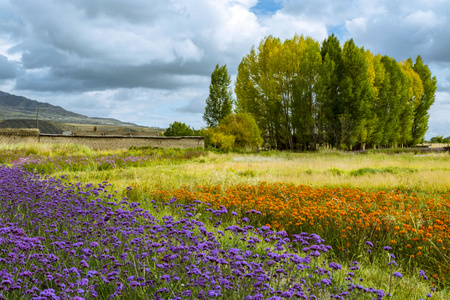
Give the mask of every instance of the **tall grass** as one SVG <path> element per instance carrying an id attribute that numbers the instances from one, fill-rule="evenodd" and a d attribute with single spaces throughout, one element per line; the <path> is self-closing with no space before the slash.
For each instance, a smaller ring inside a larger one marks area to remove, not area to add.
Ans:
<path id="1" fill-rule="evenodd" d="M 432 197 L 448 190 L 450 174 L 450 155 L 446 153 L 434 153 L 423 155 L 411 153 L 390 154 L 386 153 L 368 153 L 364 155 L 332 151 L 316 153 L 262 152 L 258 154 L 253 153 L 229 154 L 207 153 L 198 149 L 183 150 L 177 149 L 164 150 L 160 149 L 131 149 L 127 151 L 94 151 L 86 147 L 74 145 L 37 145 L 0 146 L 0 163 L 14 165 L 21 161 L 27 170 L 43 172 L 54 177 L 62 176 L 72 182 L 95 183 L 107 181 L 111 184 L 111 188 L 118 191 L 117 198 L 131 195 L 129 186 L 135 186 L 147 192 L 138 199 L 144 209 L 153 210 L 153 204 L 143 198 L 151 199 L 161 191 L 174 191 L 183 187 L 193 188 L 200 185 L 231 187 L 239 185 L 257 185 L 264 181 L 269 184 L 280 182 L 297 185 L 306 185 L 316 189 L 323 188 L 352 188 L 370 192 L 399 190 L 409 195 L 417 194 Z M 389 258 L 378 255 L 371 259 L 367 256 L 356 257 L 363 267 L 359 273 L 366 283 L 388 290 L 395 287 L 396 299 L 420 299 L 414 295 L 423 295 L 429 292 L 430 285 L 413 275 L 418 265 L 402 265 L 400 269 L 405 276 L 400 280 L 392 277 L 393 272 L 387 272 Z M 446 286 L 433 296 L 444 300 L 448 295 Z M 218 229 L 228 226 L 235 223 L 224 223 Z M 130 158 L 145 157 L 149 159 L 134 160 Z M 349 261 L 343 260 L 346 269 Z M 164 209 L 164 213 L 176 214 Z M 343 258 L 335 255 L 327 258 Z M 81 159 L 77 164 L 75 159 Z M 425 202 L 422 207 L 428 207 Z M 212 223 L 208 225 L 213 229 Z"/>

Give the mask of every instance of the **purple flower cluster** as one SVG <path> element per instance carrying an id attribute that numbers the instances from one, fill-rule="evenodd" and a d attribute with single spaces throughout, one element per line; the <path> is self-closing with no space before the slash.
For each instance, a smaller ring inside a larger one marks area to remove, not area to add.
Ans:
<path id="1" fill-rule="evenodd" d="M 89 299 L 93 298 L 110 299 L 114 297 L 156 299 L 315 299 L 326 298 L 344 299 L 362 291 L 371 294 L 371 298 L 383 299 L 384 291 L 353 284 L 349 274 L 350 283 L 339 283 L 334 274 L 343 267 L 336 263 L 323 264 L 318 258 L 330 249 L 318 235 L 305 233 L 290 235 L 283 231 L 275 232 L 266 226 L 258 228 L 248 225 L 226 227 L 224 231 L 211 232 L 207 230 L 205 224 L 193 217 L 200 209 L 201 203 L 181 205 L 173 199 L 167 204 L 180 213 L 158 219 L 135 203 L 116 199 L 113 194 L 108 193 L 106 181 L 97 186 L 67 183 L 63 180 L 50 177 L 41 177 L 18 168 L 11 168 L 0 165 L 0 292 L 0 298 L 53 299 Z M 207 209 L 204 213 L 210 213 L 215 218 L 234 215 L 223 207 L 217 210 Z M 359 269 L 358 262 L 354 262 L 354 270 Z"/>

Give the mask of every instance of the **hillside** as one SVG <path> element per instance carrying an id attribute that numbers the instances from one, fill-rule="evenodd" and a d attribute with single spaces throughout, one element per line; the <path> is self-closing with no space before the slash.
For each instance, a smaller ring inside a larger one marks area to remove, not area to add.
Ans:
<path id="1" fill-rule="evenodd" d="M 0 91 L 0 120 L 23 119 L 36 120 L 37 113 L 37 109 L 39 109 L 39 121 L 50 121 L 64 123 L 86 124 L 99 125 L 105 125 L 125 127 L 128 126 L 137 126 L 136 124 L 124 122 L 110 118 L 91 118 L 83 115 L 68 111 L 61 107 L 52 105 L 48 103 L 40 102 L 23 97 L 14 95 Z"/>
<path id="2" fill-rule="evenodd" d="M 36 120 L 22 120 L 24 119 L 19 120 L 15 119 L 17 120 L 12 120 L 0 121 L 0 128 L 36 128 Z M 64 130 L 60 124 L 47 121 L 39 121 L 38 128 L 41 133 L 52 134 L 61 134 Z"/>

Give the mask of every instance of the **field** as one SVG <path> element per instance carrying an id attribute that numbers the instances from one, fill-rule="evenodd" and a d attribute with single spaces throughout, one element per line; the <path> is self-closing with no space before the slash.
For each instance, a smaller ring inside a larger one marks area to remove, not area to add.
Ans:
<path id="1" fill-rule="evenodd" d="M 315 153 L 265 152 L 257 153 L 212 153 L 200 149 L 178 150 L 131 149 L 126 152 L 96 152 L 88 148 L 74 145 L 21 145 L 1 147 L 0 158 L 2 176 L 0 187 L 2 232 L 0 238 L 7 251 L 0 254 L 0 265 L 3 273 L 2 292 L 6 299 L 41 297 L 47 300 L 57 296 L 63 299 L 116 298 L 155 299 L 410 299 L 448 299 L 450 280 L 450 155 L 445 152 L 370 151 L 365 153 L 349 153 L 330 151 Z"/>

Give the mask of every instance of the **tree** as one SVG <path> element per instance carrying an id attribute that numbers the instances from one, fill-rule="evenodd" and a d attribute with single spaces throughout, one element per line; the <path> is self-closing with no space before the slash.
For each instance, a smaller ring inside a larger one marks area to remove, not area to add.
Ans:
<path id="1" fill-rule="evenodd" d="M 430 141 L 432 143 L 444 143 L 446 139 L 444 139 L 444 136 L 440 135 L 442 136 L 436 136 L 431 138 Z"/>
<path id="2" fill-rule="evenodd" d="M 419 75 L 422 81 L 423 87 L 423 94 L 419 98 L 415 99 L 414 104 L 414 116 L 412 128 L 412 145 L 419 143 L 423 138 L 428 128 L 428 122 L 429 116 L 428 111 L 430 107 L 435 101 L 435 92 L 437 88 L 437 82 L 435 77 L 431 77 L 432 74 L 427 65 L 424 64 L 421 57 L 417 56 L 413 69 Z"/>
<path id="3" fill-rule="evenodd" d="M 342 55 L 342 79 L 340 83 L 340 92 L 343 114 L 338 116 L 341 121 L 341 126 L 344 126 L 343 121 L 348 129 L 342 137 L 340 142 L 350 148 L 354 146 L 358 143 L 364 143 L 367 136 L 366 120 L 369 108 L 371 92 L 370 87 L 370 81 L 368 73 L 368 64 L 366 58 L 365 49 L 357 47 L 352 38 L 344 44 Z"/>
<path id="4" fill-rule="evenodd" d="M 251 115 L 242 113 L 238 113 L 229 115 L 222 120 L 217 128 L 217 131 L 222 133 L 226 136 L 234 136 L 234 148 L 238 148 L 241 149 L 258 147 L 262 145 L 263 141 L 260 131 L 257 124 L 255 120 Z"/>
<path id="5" fill-rule="evenodd" d="M 313 39 L 295 35 L 293 39 L 288 39 L 283 42 L 271 36 L 265 38 L 244 57 L 239 65 L 235 88 L 237 111 L 251 114 L 256 120 L 266 145 L 279 149 L 315 149 L 317 144 L 326 143 L 334 147 L 353 148 L 405 145 L 412 145 L 423 138 L 428 126 L 428 111 L 435 98 L 436 80 L 419 56 L 414 65 L 411 59 L 400 64 L 388 56 L 375 55 L 357 46 L 351 38 L 341 47 L 336 36 L 330 35 L 321 45 Z"/>
<path id="6" fill-rule="evenodd" d="M 206 101 L 205 114 L 204 112 L 203 118 L 209 127 L 216 127 L 220 122 L 224 118 L 232 112 L 233 104 L 232 94 L 230 84 L 231 86 L 231 79 L 229 75 L 227 70 L 226 65 L 220 67 L 218 63 L 211 75 L 211 83 L 209 87 L 209 95 Z"/>
<path id="7" fill-rule="evenodd" d="M 340 144 L 341 136 L 341 123 L 339 117 L 343 113 L 343 109 L 340 85 L 342 78 L 342 49 L 338 38 L 333 34 L 322 42 L 321 51 L 323 66 L 321 69 L 320 79 L 320 83 L 318 91 L 320 97 L 319 102 L 322 103 L 324 135 L 325 135 L 325 140 L 332 145 L 336 146 Z"/>
<path id="8" fill-rule="evenodd" d="M 170 124 L 168 129 L 164 132 L 164 136 L 193 136 L 194 134 L 194 130 L 190 127 L 184 123 L 179 122 L 175 121 L 174 123 Z"/>
<path id="9" fill-rule="evenodd" d="M 282 121 L 283 117 L 279 94 L 279 89 L 273 73 L 277 67 L 271 62 L 281 44 L 280 39 L 269 36 L 260 42 L 257 50 L 253 47 L 248 55 L 244 57 L 239 65 L 235 88 L 235 92 L 237 96 L 237 111 L 251 114 L 255 119 L 261 131 L 262 137 L 269 146 L 276 148 L 280 148 L 284 141 L 283 137 Z"/>

